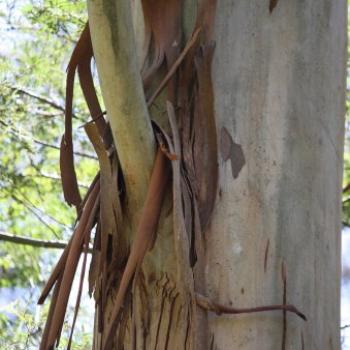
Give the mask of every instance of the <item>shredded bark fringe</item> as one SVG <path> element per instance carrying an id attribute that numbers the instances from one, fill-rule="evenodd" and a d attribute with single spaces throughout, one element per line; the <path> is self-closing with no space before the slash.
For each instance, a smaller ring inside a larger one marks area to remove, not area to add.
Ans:
<path id="1" fill-rule="evenodd" d="M 67 348 L 71 347 L 81 297 L 90 237 L 94 234 L 92 257 L 89 273 L 89 294 L 94 296 L 96 304 L 94 349 L 108 350 L 116 346 L 122 347 L 128 328 L 128 318 L 132 319 L 132 330 L 136 327 L 135 314 L 130 314 L 138 283 L 142 286 L 143 276 L 142 263 L 146 254 L 157 242 L 157 230 L 165 197 L 171 184 L 174 245 L 174 252 L 176 259 L 176 281 L 172 281 L 176 287 L 167 288 L 170 281 L 166 273 L 163 292 L 169 300 L 172 315 L 177 302 L 181 302 L 181 309 L 187 318 L 186 333 L 184 337 L 184 349 L 202 348 L 208 346 L 206 311 L 222 314 L 238 314 L 278 310 L 293 313 L 306 320 L 305 316 L 294 306 L 286 304 L 286 277 L 284 277 L 284 291 L 283 304 L 248 308 L 234 308 L 212 301 L 207 295 L 204 272 L 205 258 L 204 238 L 209 225 L 217 194 L 218 172 L 218 147 L 211 68 L 215 47 L 212 36 L 216 4 L 216 0 L 203 0 L 199 2 L 198 15 L 191 35 L 185 44 L 181 27 L 182 0 L 142 0 L 148 51 L 148 55 L 141 72 L 145 96 L 150 96 L 146 104 L 150 109 L 156 101 L 161 100 L 167 115 L 168 127 L 166 131 L 154 121 L 153 126 L 158 146 L 147 193 L 132 242 L 126 237 L 128 218 L 126 210 L 128 194 L 125 188 L 123 174 L 108 123 L 98 101 L 91 72 L 93 52 L 88 22 L 73 52 L 67 69 L 65 123 L 65 131 L 61 144 L 60 165 L 63 191 L 65 200 L 77 208 L 77 223 L 71 238 L 64 250 L 44 288 L 38 302 L 42 305 L 53 288 L 50 307 L 40 345 L 40 350 L 48 350 L 58 346 L 72 284 L 80 257 L 83 253 L 83 262 L 72 327 Z M 100 168 L 85 197 L 81 200 L 74 165 L 72 131 L 73 88 L 76 70 L 78 72 L 80 83 L 92 120 L 85 123 L 84 128 L 95 150 Z M 166 341 L 168 345 L 172 325 L 170 316 Z M 105 312 L 111 300 L 113 305 L 109 314 Z M 270 0 L 270 12 L 278 2 Z M 166 100 L 160 98 L 165 89 Z M 201 329 L 203 334 L 199 335 L 196 329 Z M 148 295 L 143 295 L 146 304 Z M 155 88 L 154 81 L 160 82 Z"/>

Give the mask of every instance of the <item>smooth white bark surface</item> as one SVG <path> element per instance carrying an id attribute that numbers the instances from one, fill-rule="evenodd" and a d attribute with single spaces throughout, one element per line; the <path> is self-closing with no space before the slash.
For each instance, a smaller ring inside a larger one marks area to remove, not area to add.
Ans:
<path id="1" fill-rule="evenodd" d="M 243 1 L 221 0 L 217 4 L 216 34 L 217 43 L 213 71 L 215 86 L 215 102 L 219 136 L 223 126 L 231 133 L 234 142 L 242 146 L 246 163 L 235 180 L 232 176 L 231 163 L 220 160 L 220 191 L 210 231 L 207 235 L 208 260 L 206 274 L 210 296 L 221 303 L 245 306 L 282 303 L 283 293 L 281 266 L 284 260 L 287 270 L 287 302 L 296 305 L 309 318 L 306 323 L 291 314 L 287 315 L 287 349 L 340 349 L 340 256 L 342 154 L 343 150 L 346 41 L 346 2 L 342 0 L 279 1 L 275 10 L 270 16 L 267 1 Z M 257 349 L 261 350 L 282 349 L 282 311 L 242 316 L 210 316 L 210 326 L 216 349 Z M 266 271 L 263 267 L 266 253 Z"/>

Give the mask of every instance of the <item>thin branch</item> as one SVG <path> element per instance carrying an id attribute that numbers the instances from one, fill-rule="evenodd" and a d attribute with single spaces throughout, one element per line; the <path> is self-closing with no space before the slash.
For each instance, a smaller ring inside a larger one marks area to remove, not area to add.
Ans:
<path id="1" fill-rule="evenodd" d="M 64 107 L 49 99 L 45 97 L 38 95 L 33 92 L 31 92 L 19 87 L 8 85 L 10 84 L 6 84 L 6 87 L 10 88 L 11 90 L 30 97 L 35 99 L 43 103 L 47 104 L 55 109 L 59 110 L 64 113 L 65 112 L 65 108 Z"/>
<path id="2" fill-rule="evenodd" d="M 31 137 L 26 135 L 21 135 L 21 132 L 15 128 L 13 126 L 2 120 L 0 120 L 0 123 L 7 127 L 11 129 L 10 132 L 14 135 L 20 137 L 24 137 L 29 138 L 32 142 L 40 145 L 46 147 L 54 149 L 60 150 L 60 147 L 56 145 L 45 142 Z M 97 157 L 90 154 L 88 154 L 81 152 L 76 152 L 75 150 L 74 155 L 86 158 L 97 160 Z"/>
<path id="3" fill-rule="evenodd" d="M 17 190 L 17 193 L 23 198 L 19 198 L 15 193 L 16 189 L 12 188 L 11 186 L 9 190 L 6 186 L 6 188 L 2 189 L 7 192 L 9 196 L 13 198 L 16 201 L 21 204 L 26 208 L 42 223 L 53 232 L 53 233 L 57 238 L 57 234 L 53 227 L 43 218 L 45 217 L 66 229 L 70 230 L 73 227 L 70 227 L 64 223 L 60 221 L 51 215 L 47 213 L 40 208 L 35 205 L 25 194 L 20 191 Z"/>
<path id="4" fill-rule="evenodd" d="M 12 197 L 17 201 L 23 205 L 29 211 L 44 225 L 57 237 L 58 236 L 56 231 L 52 228 L 50 224 L 49 224 L 43 219 L 41 215 L 40 215 L 29 205 L 23 201 L 13 194 L 12 193 Z"/>
<path id="5" fill-rule="evenodd" d="M 37 100 L 52 107 L 53 108 L 62 112 L 63 113 L 65 113 L 65 109 L 64 107 L 49 99 L 40 95 L 33 93 L 35 92 L 28 91 L 24 89 L 19 87 L 6 84 L 6 88 L 7 87 L 13 91 L 23 95 L 25 95 Z M 75 115 L 76 114 L 72 114 L 73 118 L 80 120 L 82 120 Z"/>
<path id="6" fill-rule="evenodd" d="M 16 200 L 20 201 L 23 205 L 27 204 L 27 206 L 29 206 L 34 210 L 38 212 L 41 216 L 46 216 L 49 220 L 53 220 L 52 221 L 66 229 L 70 229 L 70 227 L 65 224 L 66 223 L 61 222 L 57 219 L 44 211 L 40 208 L 35 205 L 24 193 L 21 193 L 19 192 L 23 199 L 19 199 L 17 196 L 12 194 L 12 195 Z M 28 203 L 24 203 L 24 201 L 26 202 Z"/>
<path id="7" fill-rule="evenodd" d="M 37 144 L 41 145 L 45 147 L 47 147 L 55 149 L 60 150 L 60 147 L 55 145 L 44 142 L 36 139 L 32 139 L 33 142 Z M 96 157 L 92 155 L 80 152 L 75 151 L 74 154 L 75 155 L 86 158 L 97 160 L 97 157 Z"/>
<path id="8" fill-rule="evenodd" d="M 212 311 L 219 315 L 222 314 L 237 314 L 256 313 L 260 312 L 284 310 L 295 314 L 301 318 L 305 321 L 307 320 L 305 315 L 302 313 L 292 305 L 270 305 L 257 307 L 247 308 L 235 308 L 227 306 L 217 303 L 206 297 L 196 292 L 196 301 L 197 305 L 203 309 L 208 311 Z"/>
<path id="9" fill-rule="evenodd" d="M 63 116 L 61 112 L 49 112 L 39 109 L 37 109 L 33 111 L 33 114 L 42 116 L 43 118 L 48 119 L 59 117 Z"/>
<path id="10" fill-rule="evenodd" d="M 156 90 L 147 102 L 147 106 L 151 106 L 154 101 L 159 94 L 164 88 L 177 69 L 180 65 L 190 49 L 195 43 L 201 30 L 201 28 L 197 28 L 190 39 L 187 43 L 184 49 L 176 60 L 173 64 L 164 78 Z"/>
<path id="11" fill-rule="evenodd" d="M 42 240 L 30 238 L 29 237 L 19 236 L 9 233 L 2 231 L 0 231 L 0 241 L 10 242 L 12 243 L 24 245 L 28 245 L 34 247 L 44 248 L 63 249 L 67 246 L 68 243 L 64 241 L 60 241 Z M 92 248 L 90 245 L 88 250 L 91 254 Z"/>
<path id="12" fill-rule="evenodd" d="M 54 181 L 61 182 L 61 177 L 57 175 L 53 174 L 47 174 L 40 172 L 38 174 L 32 175 L 26 175 L 26 177 L 32 177 L 37 178 L 35 177 L 41 178 L 45 178 Z M 89 189 L 90 185 L 89 187 L 88 185 L 79 183 L 78 186 L 82 188 Z"/>

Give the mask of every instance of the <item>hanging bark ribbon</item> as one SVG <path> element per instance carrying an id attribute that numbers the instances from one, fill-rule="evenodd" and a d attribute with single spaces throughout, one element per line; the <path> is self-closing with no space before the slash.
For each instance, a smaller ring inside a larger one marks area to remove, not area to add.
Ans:
<path id="1" fill-rule="evenodd" d="M 168 98 L 164 106 L 170 131 L 169 135 L 154 122 L 154 130 L 159 144 L 147 193 L 135 232 L 131 237 L 126 237 L 131 220 L 121 197 L 122 175 L 119 165 L 117 151 L 112 147 L 113 143 L 97 97 L 91 72 L 92 46 L 88 24 L 86 25 L 74 50 L 67 71 L 65 133 L 62 140 L 60 162 L 64 195 L 67 202 L 79 210 L 77 226 L 68 245 L 63 252 L 40 296 L 39 303 L 43 303 L 54 286 L 52 299 L 40 347 L 41 350 L 52 349 L 59 341 L 73 279 L 81 252 L 86 263 L 86 251 L 92 227 L 97 223 L 92 259 L 89 275 L 89 293 L 95 296 L 96 305 L 94 349 L 110 350 L 115 340 L 122 349 L 127 331 L 135 348 L 135 305 L 137 301 L 138 283 L 144 279 L 142 263 L 148 251 L 157 244 L 156 236 L 165 194 L 171 181 L 172 194 L 173 254 L 176 270 L 171 277 L 173 285 L 171 291 L 163 294 L 171 295 L 169 318 L 165 348 L 169 343 L 174 306 L 179 299 L 179 313 L 185 315 L 187 323 L 184 334 L 184 349 L 205 349 L 209 343 L 208 338 L 207 312 L 235 314 L 279 310 L 292 312 L 305 318 L 294 306 L 284 304 L 240 309 L 216 303 L 207 297 L 205 274 L 205 236 L 209 226 L 217 194 L 218 180 L 218 148 L 213 85 L 211 75 L 211 69 L 215 48 L 213 34 L 216 0 L 199 0 L 198 13 L 192 34 L 185 44 L 181 28 L 183 0 L 142 0 L 148 49 L 146 62 L 142 70 L 144 93 L 149 98 L 147 104 L 149 108 L 165 88 Z M 98 157 L 100 169 L 83 201 L 80 196 L 74 167 L 72 133 L 72 111 L 74 78 L 76 69 L 79 75 L 80 83 L 93 121 L 86 124 L 85 129 Z M 155 344 L 156 349 L 164 303 L 162 299 Z M 81 294 L 81 282 L 76 303 L 73 326 L 76 320 Z M 276 5 L 278 1 L 270 1 L 270 12 Z M 68 348 L 71 346 L 73 335 L 72 327 Z M 132 240 L 130 249 L 127 244 L 128 240 Z M 108 304 L 111 313 L 105 312 Z M 84 262 L 82 275 L 86 272 Z M 133 315 L 129 314 L 131 303 Z M 167 284 L 170 280 L 165 272 Z M 161 271 L 163 267 L 155 266 Z"/>
<path id="2" fill-rule="evenodd" d="M 46 292 L 39 298 L 39 303 L 43 302 L 49 290 L 56 281 L 54 299 L 51 304 L 50 309 L 49 316 L 46 322 L 44 332 L 44 336 L 41 342 L 40 349 L 45 350 L 53 348 L 58 343 L 63 324 L 69 296 L 74 276 L 86 237 L 90 232 L 96 220 L 96 212 L 98 208 L 99 202 L 98 198 L 99 194 L 99 183 L 97 182 L 90 194 L 82 211 L 81 217 L 70 242 L 62 256 L 52 276 L 49 280 L 49 287 L 45 287 Z"/>
<path id="3" fill-rule="evenodd" d="M 136 269 L 141 263 L 147 251 L 150 247 L 153 241 L 157 228 L 163 200 L 169 177 L 169 171 L 166 158 L 161 149 L 158 149 L 153 169 L 147 194 L 139 223 L 125 269 L 119 285 L 112 312 L 110 324 L 108 326 L 102 349 L 107 350 L 113 338 L 113 333 L 116 329 L 117 323 L 120 318 L 120 311 L 123 305 L 126 293 L 134 276 Z"/>
<path id="4" fill-rule="evenodd" d="M 77 69 L 81 85 L 92 119 L 96 119 L 96 124 L 102 137 L 107 137 L 106 131 L 107 127 L 105 120 L 102 117 L 102 111 L 95 92 L 91 70 L 91 61 L 93 54 L 89 28 L 89 24 L 87 23 L 75 47 L 68 65 L 67 71 L 66 90 L 65 119 L 65 132 L 62 138 L 60 156 L 60 166 L 63 190 L 64 196 L 66 201 L 69 205 L 73 205 L 79 210 L 81 203 L 81 197 L 79 191 L 74 164 L 72 130 L 73 87 L 74 88 L 75 73 Z M 110 147 L 111 139 L 105 140 L 106 147 Z"/>

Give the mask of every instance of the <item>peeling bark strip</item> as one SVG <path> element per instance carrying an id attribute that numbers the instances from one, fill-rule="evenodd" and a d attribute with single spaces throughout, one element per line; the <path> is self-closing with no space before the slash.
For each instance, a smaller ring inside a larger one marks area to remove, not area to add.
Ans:
<path id="1" fill-rule="evenodd" d="M 87 256 L 88 246 L 90 239 L 90 231 L 86 236 L 85 238 L 83 252 L 84 250 L 84 256 L 82 264 L 81 274 L 80 278 L 79 285 L 76 302 L 71 330 L 68 343 L 67 350 L 70 350 L 73 338 L 74 331 L 75 325 L 77 318 L 80 305 L 81 297 L 83 289 L 83 285 L 85 274 L 87 260 Z"/>
<path id="2" fill-rule="evenodd" d="M 90 64 L 93 54 L 89 28 L 89 24 L 87 23 L 79 39 L 73 52 L 67 69 L 66 92 L 65 117 L 65 132 L 62 138 L 61 145 L 60 162 L 60 166 L 63 190 L 65 199 L 68 204 L 76 206 L 79 212 L 81 201 L 74 165 L 72 133 L 72 114 L 73 92 L 75 72 L 78 68 L 78 73 L 83 93 L 88 105 L 92 119 L 96 119 L 96 123 L 102 136 L 104 136 L 106 131 L 106 124 L 104 118 L 101 118 L 102 112 L 96 94 L 93 82 Z"/>
<path id="3" fill-rule="evenodd" d="M 60 275 L 55 286 L 54 291 L 52 297 L 47 318 L 46 317 L 46 322 L 41 339 L 40 346 L 39 350 L 44 350 L 48 349 L 48 343 L 47 345 L 50 328 L 49 324 L 50 325 L 51 325 L 53 321 L 54 312 L 56 305 L 57 301 L 58 293 L 60 289 L 62 279 Z"/>
<path id="4" fill-rule="evenodd" d="M 193 129 L 194 137 L 194 168 L 196 180 L 198 184 L 197 190 L 199 215 L 202 232 L 205 232 L 207 225 L 208 225 L 215 202 L 217 189 L 218 173 L 217 135 L 214 111 L 214 98 L 211 75 L 211 65 L 215 48 L 215 44 L 212 40 L 201 45 L 194 58 L 198 84 L 198 88 L 195 99 L 194 124 Z"/>
<path id="5" fill-rule="evenodd" d="M 113 332 L 115 331 L 120 311 L 123 305 L 126 292 L 129 287 L 137 267 L 141 265 L 142 261 L 154 238 L 156 232 L 161 209 L 166 187 L 168 180 L 168 171 L 165 157 L 160 148 L 157 153 L 156 159 L 150 182 L 149 188 L 140 220 L 139 224 L 131 250 L 118 290 L 113 308 L 110 322 L 107 328 L 105 339 L 103 341 L 103 349 L 108 349 L 111 341 L 113 340 Z"/>
<path id="6" fill-rule="evenodd" d="M 185 58 L 190 49 L 194 46 L 196 42 L 201 29 L 197 28 L 192 35 L 190 39 L 187 43 L 185 47 L 179 56 L 175 61 L 162 81 L 157 89 L 150 98 L 147 103 L 148 106 L 151 106 L 154 101 L 160 93 L 164 88 L 174 74 L 177 68 L 178 68 Z"/>
<path id="7" fill-rule="evenodd" d="M 66 254 L 62 254 L 65 258 L 59 261 L 57 270 L 54 270 L 54 275 L 51 281 L 51 285 L 56 282 L 56 285 L 54 295 L 57 295 L 52 304 L 52 312 L 50 311 L 50 316 L 47 320 L 44 331 L 45 337 L 43 337 L 40 347 L 41 350 L 52 349 L 59 340 L 71 288 L 75 272 L 86 236 L 89 234 L 95 222 L 95 215 L 98 207 L 99 183 L 97 183 L 92 190 L 86 203 L 83 209 L 81 218 L 74 232 L 72 239 L 67 247 Z M 39 298 L 39 302 L 42 302 L 46 295 L 47 292 Z"/>
<path id="8" fill-rule="evenodd" d="M 151 43 L 153 43 L 154 49 L 153 55 L 154 59 L 147 71 L 147 73 L 144 79 L 146 86 L 165 59 L 168 68 L 173 64 L 179 53 L 181 36 L 181 19 L 182 1 L 176 0 L 170 0 L 166 1 L 160 0 L 142 0 L 142 4 L 143 8 L 146 30 L 151 37 Z"/>
<path id="9" fill-rule="evenodd" d="M 123 50 L 118 52 L 121 30 L 123 35 L 129 34 L 119 22 L 116 28 L 111 23 L 112 51 L 120 59 L 115 61 L 119 69 L 126 68 L 132 70 L 134 80 L 129 86 L 123 76 L 119 92 L 119 119 L 141 113 L 143 118 L 135 120 L 148 127 L 151 123 L 145 102 L 148 96 L 148 108 L 165 88 L 168 101 L 158 98 L 168 117 L 170 136 L 154 122 L 155 137 L 159 143 L 146 195 L 140 202 L 131 200 L 135 186 L 124 187 L 124 183 L 135 184 L 136 168 L 129 164 L 120 170 L 119 157 L 125 156 L 122 151 L 118 155 L 107 127 L 95 90 L 90 67 L 93 51 L 89 28 L 87 23 L 73 53 L 67 70 L 65 132 L 62 140 L 60 161 L 63 189 L 66 201 L 78 208 L 78 222 L 71 239 L 60 258 L 41 294 L 39 303 L 43 303 L 54 286 L 54 292 L 40 346 L 41 350 L 51 349 L 58 345 L 73 279 L 81 253 L 85 254 L 68 349 L 71 345 L 82 291 L 82 280 L 84 276 L 88 243 L 93 226 L 97 223 L 89 276 L 89 293 L 94 295 L 96 303 L 94 350 L 110 350 L 115 344 L 121 349 L 127 344 L 135 348 L 139 347 L 140 335 L 143 348 L 149 347 L 148 337 L 152 321 L 156 330 L 154 346 L 169 348 L 179 346 L 185 349 L 207 349 L 210 342 L 208 335 L 207 312 L 235 314 L 282 310 L 285 318 L 287 310 L 306 320 L 306 317 L 292 305 L 286 305 L 286 280 L 285 275 L 283 304 L 239 309 L 219 304 L 206 297 L 205 264 L 205 234 L 209 225 L 217 194 L 218 172 L 218 140 L 215 116 L 211 68 L 215 47 L 212 37 L 216 0 L 200 0 L 196 21 L 191 36 L 185 45 L 182 39 L 182 0 L 141 0 L 145 25 L 146 56 L 142 69 L 144 95 L 133 94 L 141 85 L 135 62 L 129 66 Z M 73 157 L 72 118 L 73 85 L 76 70 L 93 121 L 86 124 L 85 129 L 98 157 L 100 169 L 82 202 L 78 190 Z M 156 235 L 164 198 L 170 178 L 170 161 L 172 170 L 173 240 L 169 252 L 176 262 L 176 269 L 154 263 L 151 273 L 148 264 L 142 264 L 148 250 L 157 249 Z M 242 147 L 234 142 L 226 128 L 221 128 L 220 148 L 223 161 L 230 160 L 233 178 L 237 178 L 245 162 Z M 154 310 L 148 304 L 152 291 L 146 289 L 151 285 L 158 289 L 156 279 L 165 277 L 157 318 L 152 320 Z M 129 3 L 114 3 L 104 0 L 101 5 L 108 20 L 112 22 L 117 11 L 129 11 Z M 137 142 L 141 137 L 136 131 L 131 141 L 126 139 L 139 153 L 136 158 L 141 162 L 143 149 L 137 150 Z M 131 100 L 139 97 L 139 108 L 130 113 Z M 180 343 L 173 346 L 171 337 L 180 333 Z M 264 268 L 266 272 L 269 245 L 268 240 L 265 253 Z M 131 46 L 124 42 L 122 47 L 135 54 Z M 143 206 L 140 217 L 135 209 L 141 202 Z M 270 2 L 270 12 L 277 5 L 277 0 Z M 130 227 L 137 232 L 129 237 Z M 168 318 L 164 317 L 163 310 L 169 310 Z M 119 151 L 128 149 L 119 144 Z M 113 129 L 114 141 L 118 140 Z M 164 340 L 159 336 L 164 331 Z M 138 311 L 140 302 L 143 309 Z M 131 248 L 127 244 L 132 239 Z"/>

